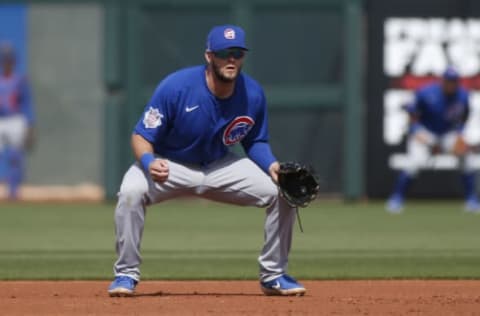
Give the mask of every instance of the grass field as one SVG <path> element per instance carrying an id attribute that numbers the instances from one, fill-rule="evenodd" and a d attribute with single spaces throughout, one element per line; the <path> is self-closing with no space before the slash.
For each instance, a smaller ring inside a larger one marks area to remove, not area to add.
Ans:
<path id="1" fill-rule="evenodd" d="M 480 215 L 463 213 L 461 201 L 409 202 L 405 214 L 389 215 L 383 210 L 383 202 L 347 203 L 336 201 L 320 201 L 301 211 L 305 234 L 296 227 L 289 271 L 296 277 L 303 279 L 433 278 L 466 279 L 480 279 Z M 186 200 L 165 203 L 148 209 L 142 249 L 143 258 L 142 279 L 256 279 L 258 269 L 256 260 L 262 243 L 264 213 L 261 209 L 236 207 L 199 200 Z M 110 279 L 115 258 L 114 247 L 113 204 L 1 204 L 0 209 L 0 279 Z"/>

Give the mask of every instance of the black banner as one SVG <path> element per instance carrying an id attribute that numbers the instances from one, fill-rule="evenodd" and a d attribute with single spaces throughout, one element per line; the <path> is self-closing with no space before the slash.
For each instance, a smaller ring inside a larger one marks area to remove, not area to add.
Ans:
<path id="1" fill-rule="evenodd" d="M 367 195 L 374 198 L 384 198 L 391 193 L 397 173 L 407 161 L 405 145 L 405 141 L 408 124 L 408 116 L 400 107 L 411 100 L 415 89 L 435 80 L 441 75 L 448 65 L 454 65 L 460 74 L 462 84 L 471 91 L 470 100 L 472 116 L 467 124 L 466 133 L 473 143 L 480 142 L 480 2 L 464 0 L 389 0 L 370 0 L 367 4 L 368 23 L 367 110 L 367 157 L 366 161 L 367 181 L 366 185 Z M 421 172 L 414 183 L 409 193 L 409 197 L 459 197 L 463 193 L 455 157 L 444 155 L 435 159 L 435 165 Z"/>

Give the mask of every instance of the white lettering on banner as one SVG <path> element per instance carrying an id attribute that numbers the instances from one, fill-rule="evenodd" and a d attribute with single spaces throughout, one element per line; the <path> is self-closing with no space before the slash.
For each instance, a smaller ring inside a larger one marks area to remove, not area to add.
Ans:
<path id="1" fill-rule="evenodd" d="M 384 138 L 385 143 L 389 145 L 396 145 L 401 143 L 408 130 L 409 118 L 407 112 L 402 107 L 412 101 L 413 97 L 413 92 L 406 90 L 387 90 L 384 95 L 384 120 L 383 122 Z"/>
<path id="2" fill-rule="evenodd" d="M 385 20 L 384 25 L 384 52 L 383 67 L 385 76 L 389 79 L 388 88 L 384 92 L 383 140 L 387 146 L 393 146 L 401 144 L 408 132 L 409 124 L 408 113 L 402 108 L 412 101 L 414 96 L 414 90 L 439 77 L 449 65 L 454 66 L 461 76 L 462 83 L 470 92 L 470 116 L 464 132 L 467 143 L 480 146 L 480 19 L 442 18 L 399 18 L 393 17 Z M 405 153 L 393 153 L 389 158 L 389 163 L 392 168 L 397 169 L 401 167 Z M 437 167 L 443 166 L 447 170 L 455 167 L 451 159 L 440 159 Z"/>
<path id="3" fill-rule="evenodd" d="M 384 69 L 387 76 L 398 76 L 404 73 L 409 65 L 413 65 L 412 71 L 413 75 L 425 75 L 429 74 L 440 75 L 447 63 L 451 64 L 456 67 L 462 76 L 469 76 L 480 72 L 480 19 L 451 19 L 431 18 L 427 19 L 413 18 L 390 18 L 385 21 L 384 28 L 385 39 L 384 56 Z"/>
<path id="4" fill-rule="evenodd" d="M 422 45 L 418 46 L 417 55 L 413 62 L 412 67 L 412 74 L 419 75 L 423 76 L 432 73 L 436 75 L 441 75 L 443 71 L 447 68 L 448 62 L 443 49 L 439 43 L 431 42 L 426 42 Z"/>
<path id="5" fill-rule="evenodd" d="M 404 73 L 405 70 L 413 58 L 416 49 L 416 45 L 415 41 L 411 40 L 399 40 L 397 41 L 387 41 L 387 42 L 384 48 L 384 65 L 385 73 L 390 76 L 398 76 Z"/>
<path id="6" fill-rule="evenodd" d="M 453 42 L 447 47 L 447 51 L 450 58 L 451 58 L 452 62 L 463 76 L 471 76 L 475 75 L 479 72 L 480 66 L 480 61 L 478 51 L 479 53 L 480 43 L 475 43 L 474 41 L 462 39 Z"/>

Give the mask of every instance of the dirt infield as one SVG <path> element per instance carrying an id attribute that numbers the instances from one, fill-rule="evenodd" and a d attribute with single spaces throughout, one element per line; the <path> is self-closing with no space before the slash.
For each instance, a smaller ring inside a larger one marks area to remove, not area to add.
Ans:
<path id="1" fill-rule="evenodd" d="M 400 281 L 303 281 L 308 291 L 305 297 L 267 297 L 261 294 L 256 281 L 142 281 L 137 289 L 137 295 L 132 298 L 109 298 L 106 292 L 109 282 L 105 281 L 56 281 L 52 282 L 36 281 L 5 281 L 0 284 L 0 303 L 2 315 L 338 315 L 480 315 L 480 281 L 437 281 L 404 280 Z"/>

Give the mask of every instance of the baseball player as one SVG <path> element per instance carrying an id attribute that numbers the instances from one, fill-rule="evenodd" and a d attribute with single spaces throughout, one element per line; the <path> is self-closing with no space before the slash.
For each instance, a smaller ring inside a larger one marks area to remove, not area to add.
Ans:
<path id="1" fill-rule="evenodd" d="M 394 190 L 387 203 L 387 211 L 394 213 L 400 213 L 403 209 L 405 193 L 414 178 L 422 167 L 426 166 L 432 154 L 443 152 L 454 154 L 459 158 L 465 195 L 465 211 L 470 212 L 480 212 L 480 205 L 475 190 L 475 175 L 471 157 L 472 153 L 462 136 L 465 123 L 468 118 L 469 110 L 468 92 L 459 83 L 459 75 L 454 68 L 449 67 L 444 73 L 440 82 L 430 84 L 416 91 L 415 98 L 412 105 L 406 107 L 411 119 L 411 126 L 407 142 L 407 147 L 410 163 L 408 167 L 399 174 Z"/>
<path id="2" fill-rule="evenodd" d="M 9 199 L 14 200 L 18 198 L 18 190 L 24 176 L 25 158 L 25 148 L 32 143 L 34 117 L 28 82 L 26 78 L 22 75 L 15 73 L 15 54 L 12 45 L 6 42 L 0 43 L 0 63 L 1 67 L 0 80 L 0 151 L 2 162 L 7 165 L 1 177 L 2 181 L 7 181 L 9 190 Z"/>
<path id="3" fill-rule="evenodd" d="M 257 82 L 241 71 L 247 50 L 244 31 L 236 25 L 214 26 L 208 34 L 205 55 L 206 64 L 177 71 L 166 77 L 158 86 L 134 129 L 131 141 L 132 149 L 137 160 L 126 173 L 121 184 L 115 216 L 117 260 L 114 265 L 115 278 L 108 290 L 110 296 L 131 296 L 140 278 L 140 247 L 146 206 L 180 196 L 195 196 L 226 203 L 266 208 L 266 216 L 263 248 L 259 257 L 261 290 L 267 295 L 303 295 L 307 290 L 287 273 L 287 265 L 292 239 L 295 211 L 280 195 L 276 184 L 278 175 L 279 163 L 271 151 L 268 134 L 266 102 L 263 90 Z M 228 149 L 237 142 L 241 144 L 249 158 L 240 157 Z"/>

